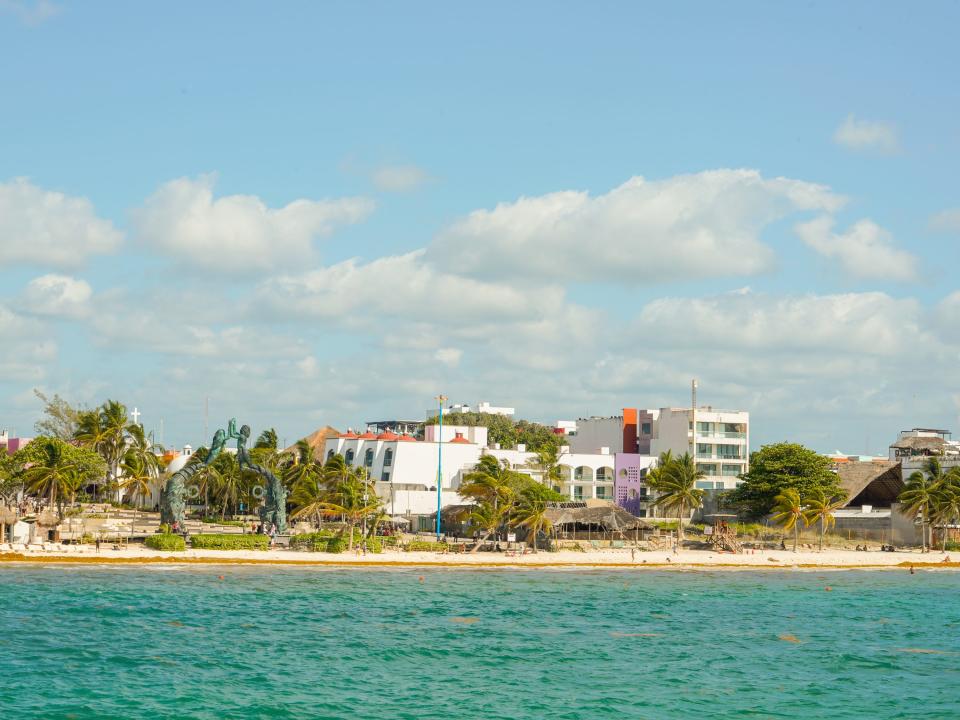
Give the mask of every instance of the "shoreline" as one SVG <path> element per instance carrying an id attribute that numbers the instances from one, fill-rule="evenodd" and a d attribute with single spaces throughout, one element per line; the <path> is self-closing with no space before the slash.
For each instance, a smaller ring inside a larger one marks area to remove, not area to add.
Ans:
<path id="1" fill-rule="evenodd" d="M 950 554 L 910 552 L 887 553 L 829 550 L 822 552 L 767 551 L 756 554 L 733 555 L 701 550 L 688 550 L 674 556 L 661 552 L 637 552 L 632 561 L 629 550 L 586 552 L 544 552 L 516 557 L 486 554 L 468 555 L 424 552 L 359 555 L 295 552 L 285 550 L 235 551 L 191 550 L 176 554 L 139 548 L 70 553 L 56 551 L 0 552 L 0 567 L 35 564 L 50 565 L 170 566 L 177 565 L 217 566 L 258 566 L 356 568 L 374 568 L 537 569 L 697 570 L 904 570 L 910 568 L 960 570 L 960 561 L 944 562 Z"/>

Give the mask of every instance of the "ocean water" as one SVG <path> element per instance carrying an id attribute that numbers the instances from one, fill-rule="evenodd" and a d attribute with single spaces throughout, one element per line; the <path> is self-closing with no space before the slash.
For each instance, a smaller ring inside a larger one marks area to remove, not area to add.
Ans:
<path id="1" fill-rule="evenodd" d="M 187 567 L 96 567 L 0 566 L 0 713 L 5 718 L 585 718 L 959 718 L 960 711 L 960 574 L 947 571 L 753 572 L 553 571 Z"/>

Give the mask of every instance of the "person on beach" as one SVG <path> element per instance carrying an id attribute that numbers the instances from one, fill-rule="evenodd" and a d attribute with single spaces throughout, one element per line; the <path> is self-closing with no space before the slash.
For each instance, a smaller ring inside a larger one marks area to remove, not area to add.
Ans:
<path id="1" fill-rule="evenodd" d="M 99 555 L 101 543 L 101 539 L 98 535 L 95 540 L 96 553 L 98 553 Z"/>

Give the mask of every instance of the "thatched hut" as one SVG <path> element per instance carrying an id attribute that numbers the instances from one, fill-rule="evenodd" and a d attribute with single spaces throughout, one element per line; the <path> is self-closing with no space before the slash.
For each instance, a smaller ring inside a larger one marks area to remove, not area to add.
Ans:
<path id="1" fill-rule="evenodd" d="M 555 534 L 559 537 L 569 537 L 590 536 L 629 539 L 639 539 L 647 532 L 653 529 L 653 525 L 644 519 L 636 517 L 624 509 L 612 503 L 589 506 L 585 503 L 558 503 L 548 508 L 546 514 L 553 526 Z"/>

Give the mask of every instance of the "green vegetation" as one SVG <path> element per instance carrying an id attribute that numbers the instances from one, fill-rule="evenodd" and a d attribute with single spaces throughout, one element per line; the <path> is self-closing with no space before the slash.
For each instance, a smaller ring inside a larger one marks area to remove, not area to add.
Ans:
<path id="1" fill-rule="evenodd" d="M 444 424 L 457 425 L 472 427 L 479 426 L 487 427 L 489 443 L 499 443 L 502 448 L 514 448 L 519 444 L 525 444 L 528 451 L 538 453 L 541 449 L 551 446 L 559 446 L 561 439 L 550 427 L 525 420 L 514 421 L 510 417 L 494 414 L 472 412 L 468 413 L 449 413 L 444 415 Z M 435 416 L 427 420 L 426 424 L 436 424 L 440 416 Z"/>
<path id="2" fill-rule="evenodd" d="M 410 542 L 406 546 L 406 550 L 409 552 L 441 552 L 446 551 L 450 546 L 446 543 L 442 542 L 415 540 Z"/>
<path id="3" fill-rule="evenodd" d="M 799 492 L 793 488 L 786 488 L 775 498 L 774 513 L 772 519 L 787 531 L 794 530 L 793 552 L 797 552 L 797 548 L 799 540 L 799 531 L 804 517 L 802 504 Z"/>
<path id="4" fill-rule="evenodd" d="M 674 510 L 677 514 L 678 546 L 682 547 L 684 539 L 682 519 L 692 511 L 703 505 L 704 490 L 696 488 L 696 482 L 704 477 L 703 472 L 697 469 L 695 461 L 688 452 L 677 458 L 668 453 L 663 453 L 655 472 L 648 475 L 648 484 L 659 494 L 654 504 L 668 511 Z"/>
<path id="5" fill-rule="evenodd" d="M 564 500 L 563 496 L 527 475 L 513 470 L 490 455 L 483 455 L 475 470 L 465 476 L 459 492 L 462 496 L 472 499 L 475 503 L 466 513 L 464 518 L 477 527 L 482 537 L 470 552 L 476 552 L 495 532 L 506 527 L 525 527 L 532 540 L 531 544 L 536 551 L 536 540 L 539 533 L 549 536 L 553 528 L 545 514 L 547 502 Z"/>
<path id="6" fill-rule="evenodd" d="M 106 466 L 98 454 L 82 447 L 77 447 L 59 438 L 40 436 L 12 455 L 9 472 L 17 476 L 26 490 L 36 495 L 47 497 L 51 507 L 56 507 L 61 519 L 65 516 L 63 508 L 66 499 L 72 501 L 82 485 L 102 478 Z"/>
<path id="7" fill-rule="evenodd" d="M 937 523 L 943 526 L 955 523 L 960 514 L 960 468 L 952 468 L 945 473 L 937 457 L 928 457 L 922 471 L 914 471 L 909 477 L 898 499 L 905 514 L 919 518 L 921 525 L 922 549 L 925 553 L 928 547 L 927 534 L 931 530 L 930 544 L 932 545 L 932 524 Z M 946 551 L 946 531 L 941 531 L 941 548 Z"/>
<path id="8" fill-rule="evenodd" d="M 843 495 L 837 475 L 830 468 L 830 460 L 799 444 L 791 443 L 778 443 L 764 446 L 758 451 L 751 454 L 750 471 L 744 475 L 742 484 L 726 496 L 727 502 L 754 517 L 763 517 L 770 513 L 777 503 L 777 497 L 788 489 L 795 489 L 802 498 L 813 497 L 819 491 L 828 497 Z"/>
<path id="9" fill-rule="evenodd" d="M 330 552 L 339 553 L 347 550 L 347 539 L 340 533 L 330 530 L 322 530 L 318 532 L 297 535 L 291 538 L 291 548 L 318 552 Z M 396 541 L 396 538 L 387 538 L 376 536 L 366 538 L 367 551 L 377 554 L 382 553 L 384 545 L 389 541 Z M 358 544 L 363 543 L 363 536 L 358 532 L 354 532 L 354 541 Z"/>
<path id="10" fill-rule="evenodd" d="M 191 546 L 195 549 L 228 550 L 267 550 L 269 546 L 269 536 L 257 534 L 246 535 L 232 534 L 200 534 L 191 536 Z"/>
<path id="11" fill-rule="evenodd" d="M 823 490 L 818 488 L 807 498 L 804 513 L 804 522 L 811 526 L 819 522 L 820 527 L 819 538 L 819 551 L 822 552 L 825 532 L 829 528 L 835 526 L 835 519 L 834 512 L 844 506 L 846 502 L 846 496 L 842 493 L 838 495 L 828 496 Z"/>
<path id="12" fill-rule="evenodd" d="M 186 549 L 184 537 L 178 535 L 163 533 L 158 533 L 146 538 L 144 542 L 145 546 L 154 550 L 167 551 L 183 551 Z"/>

